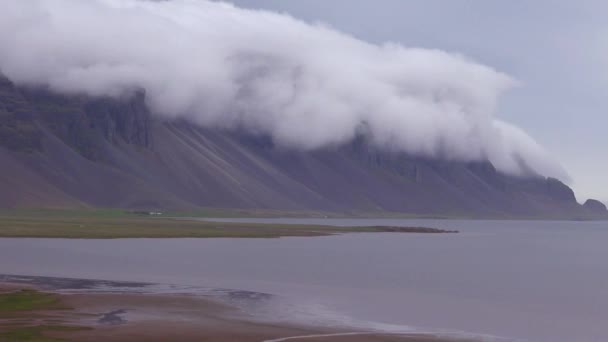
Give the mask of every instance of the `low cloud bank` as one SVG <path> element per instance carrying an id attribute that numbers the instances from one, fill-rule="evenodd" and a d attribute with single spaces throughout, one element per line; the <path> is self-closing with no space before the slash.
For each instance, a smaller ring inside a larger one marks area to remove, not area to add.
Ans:
<path id="1" fill-rule="evenodd" d="M 18 1 L 0 0 L 0 72 L 19 84 L 47 86 L 60 93 L 82 93 L 95 96 L 120 96 L 139 89 L 145 89 L 148 103 L 154 112 L 168 118 L 184 118 L 208 127 L 237 128 L 271 136 L 279 146 L 308 150 L 343 144 L 362 133 L 377 147 L 418 155 L 467 161 L 488 159 L 501 171 L 510 174 L 534 173 L 564 178 L 566 173 L 550 155 L 521 129 L 493 117 L 499 96 L 517 83 L 508 76 L 461 56 L 441 51 L 406 47 L 390 43 L 376 46 L 322 25 L 312 25 L 283 14 L 241 9 L 228 4 L 201 0 L 148 1 L 134 0 L 38 0 Z"/>

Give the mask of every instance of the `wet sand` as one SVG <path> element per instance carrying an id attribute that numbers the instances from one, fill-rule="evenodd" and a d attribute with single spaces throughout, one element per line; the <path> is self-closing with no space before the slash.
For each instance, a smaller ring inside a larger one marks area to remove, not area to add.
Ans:
<path id="1" fill-rule="evenodd" d="M 105 341 L 127 342 L 134 341 L 187 341 L 245 342 L 322 341 L 343 342 L 381 341 L 388 342 L 398 341 L 407 342 L 441 342 L 454 341 L 431 336 L 415 335 L 386 335 L 315 327 L 257 322 L 245 317 L 236 309 L 211 299 L 184 295 L 117 294 L 79 293 L 79 294 L 60 294 L 61 302 L 72 309 L 66 310 L 35 312 L 21 314 L 19 318 L 4 319 L 0 318 L 0 331 L 9 327 L 56 324 L 67 326 L 82 326 L 90 329 L 80 331 L 58 332 L 52 331 L 44 334 L 50 337 L 62 338 L 68 341 L 100 342 Z M 0 284 L 0 292 L 14 291 L 33 287 L 20 284 Z"/>

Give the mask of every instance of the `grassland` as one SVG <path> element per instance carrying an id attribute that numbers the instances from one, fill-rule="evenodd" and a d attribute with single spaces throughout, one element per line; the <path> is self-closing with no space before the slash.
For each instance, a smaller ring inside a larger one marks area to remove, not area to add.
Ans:
<path id="1" fill-rule="evenodd" d="M 33 290 L 24 289 L 19 291 L 3 293 L 0 293 L 0 317 L 4 317 L 25 311 L 42 310 L 55 310 L 66 309 L 66 307 L 61 304 L 58 296 L 53 294 L 40 292 Z"/>
<path id="2" fill-rule="evenodd" d="M 315 225 L 291 224 L 233 223 L 226 223 L 203 221 L 174 216 L 168 217 L 166 215 L 153 217 L 145 214 L 121 210 L 45 210 L 8 210 L 0 211 L 0 237 L 81 238 L 102 239 L 123 238 L 261 238 L 272 238 L 288 236 L 320 236 L 351 232 L 378 232 L 443 233 L 448 231 L 422 227 L 342 227 Z"/>
<path id="3" fill-rule="evenodd" d="M 55 325 L 39 325 L 35 326 L 26 326 L 10 328 L 6 327 L 7 331 L 0 332 L 0 342 L 17 342 L 15 341 L 24 342 L 61 342 L 68 341 L 65 339 L 47 335 L 50 333 L 63 333 L 75 331 L 85 330 L 88 328 L 82 327 Z"/>
<path id="4" fill-rule="evenodd" d="M 23 289 L 15 291 L 0 292 L 0 342 L 12 342 L 16 341 L 29 342 L 59 342 L 65 340 L 50 335 L 85 329 L 85 327 L 60 325 L 61 324 L 37 324 L 36 321 L 44 322 L 45 313 L 61 310 L 70 310 L 70 308 L 63 304 L 59 295 L 50 293 L 46 293 L 28 289 Z"/>

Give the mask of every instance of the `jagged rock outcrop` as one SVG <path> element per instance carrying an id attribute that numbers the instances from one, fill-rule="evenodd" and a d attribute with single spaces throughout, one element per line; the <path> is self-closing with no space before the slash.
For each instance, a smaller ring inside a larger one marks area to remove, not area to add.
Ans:
<path id="1" fill-rule="evenodd" d="M 287 210 L 315 210 L 368 213 L 390 211 L 429 215 L 471 217 L 584 217 L 589 211 L 578 204 L 571 189 L 556 179 L 533 176 L 522 178 L 510 177 L 500 173 L 488 162 L 463 163 L 416 157 L 376 150 L 360 138 L 349 145 L 310 152 L 290 151 L 275 147 L 271 138 L 207 129 L 182 121 L 167 122 L 153 117 L 146 107 L 144 93 L 137 93 L 119 100 L 55 95 L 44 90 L 22 89 L 3 79 L 0 87 L 0 206 L 99 206 L 104 207 L 193 209 L 199 207 L 246 208 L 267 208 Z"/>

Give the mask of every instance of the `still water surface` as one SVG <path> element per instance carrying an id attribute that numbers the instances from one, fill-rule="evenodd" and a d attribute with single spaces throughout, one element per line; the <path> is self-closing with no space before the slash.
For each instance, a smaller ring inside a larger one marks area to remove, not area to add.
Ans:
<path id="1" fill-rule="evenodd" d="M 414 225 L 460 230 L 461 234 L 349 234 L 328 237 L 265 239 L 133 239 L 111 240 L 21 239 L 0 239 L 0 273 L 153 282 L 249 290 L 275 294 L 298 305 L 280 306 L 275 313 L 278 318 L 326 324 L 347 324 L 396 330 L 412 327 L 424 331 L 456 331 L 478 333 L 542 342 L 569 342 L 608 341 L 608 222 L 487 221 L 362 219 L 249 219 L 245 221 L 309 223 L 348 225 Z"/>

